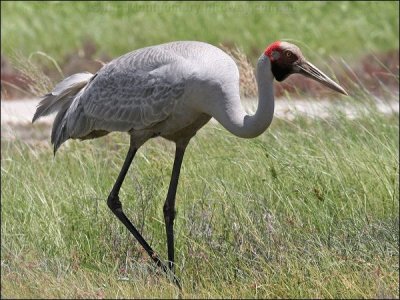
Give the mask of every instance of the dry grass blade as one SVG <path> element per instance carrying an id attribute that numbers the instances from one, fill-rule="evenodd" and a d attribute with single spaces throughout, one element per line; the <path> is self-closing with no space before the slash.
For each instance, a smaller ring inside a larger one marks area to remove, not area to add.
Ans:
<path id="1" fill-rule="evenodd" d="M 23 90 L 35 96 L 42 96 L 50 91 L 54 85 L 52 81 L 43 71 L 39 66 L 39 65 L 34 63 L 31 59 L 27 58 L 21 54 L 16 53 L 12 59 L 12 64 L 15 69 L 20 73 L 21 79 L 27 84 Z"/>
<path id="2" fill-rule="evenodd" d="M 254 67 L 253 66 L 244 52 L 240 50 L 236 45 L 232 47 L 221 44 L 220 43 L 220 47 L 233 58 L 237 65 L 239 69 L 240 77 L 240 91 L 242 96 L 252 98 L 258 95 L 257 91 L 257 87 Z"/>

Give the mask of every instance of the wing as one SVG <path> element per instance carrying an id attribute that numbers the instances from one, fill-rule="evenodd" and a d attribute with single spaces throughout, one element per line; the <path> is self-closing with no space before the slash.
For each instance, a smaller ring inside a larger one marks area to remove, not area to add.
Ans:
<path id="1" fill-rule="evenodd" d="M 87 86 L 79 102 L 83 107 L 84 116 L 92 120 L 94 129 L 115 130 L 126 128 L 138 130 L 148 128 L 157 123 L 166 119 L 172 112 L 178 99 L 182 96 L 185 86 L 183 79 L 176 76 L 171 75 L 171 70 L 169 62 L 168 64 L 159 64 L 149 69 L 136 69 L 132 66 L 125 65 L 121 68 L 121 64 L 112 64 L 97 74 Z"/>

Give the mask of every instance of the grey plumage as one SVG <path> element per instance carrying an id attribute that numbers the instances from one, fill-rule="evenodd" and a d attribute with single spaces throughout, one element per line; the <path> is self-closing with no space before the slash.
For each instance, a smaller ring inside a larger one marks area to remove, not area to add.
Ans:
<path id="1" fill-rule="evenodd" d="M 42 116 L 58 111 L 52 130 L 52 140 L 55 152 L 66 139 L 85 139 L 98 137 L 113 131 L 129 132 L 138 148 L 151 137 L 161 136 L 174 141 L 181 139 L 189 139 L 213 116 L 228 130 L 239 137 L 252 138 L 264 132 L 272 122 L 274 110 L 273 79 L 275 70 L 277 76 L 284 78 L 293 73 L 300 73 L 313 78 L 340 92 L 345 93 L 343 89 L 304 59 L 298 47 L 284 42 L 276 42 L 270 46 L 268 51 L 279 58 L 281 53 L 291 51 L 296 61 L 277 61 L 262 53 L 257 65 L 257 82 L 259 93 L 259 107 L 254 115 L 248 115 L 242 107 L 240 98 L 238 69 L 231 57 L 217 47 L 201 42 L 184 41 L 168 43 L 136 50 L 115 59 L 101 68 L 94 76 L 89 73 L 81 73 L 73 75 L 63 80 L 41 101 L 33 118 L 33 122 Z M 271 72 L 270 58 L 274 61 Z"/>
<path id="2" fill-rule="evenodd" d="M 51 93 L 45 95 L 39 104 L 33 118 L 32 122 L 36 121 L 39 118 L 60 110 L 61 106 L 67 101 L 72 99 L 82 87 L 86 85 L 89 80 L 94 74 L 87 72 L 85 73 L 78 73 L 66 78 L 62 81 L 56 85 Z"/>
<path id="3" fill-rule="evenodd" d="M 135 237 L 158 266 L 168 273 L 167 268 L 123 212 L 119 196 L 120 189 L 137 150 L 150 138 L 160 136 L 175 142 L 176 146 L 175 158 L 168 193 L 163 209 L 166 228 L 169 270 L 174 271 L 174 243 L 173 224 L 175 216 L 175 199 L 182 161 L 187 145 L 196 132 L 213 117 L 229 131 L 239 137 L 248 138 L 256 137 L 265 131 L 272 122 L 274 111 L 274 99 L 273 84 L 274 78 L 281 80 L 294 73 L 299 73 L 312 78 L 337 91 L 346 94 L 344 90 L 314 66 L 306 61 L 298 48 L 291 44 L 278 41 L 270 45 L 260 57 L 257 64 L 257 83 L 259 95 L 259 102 L 255 115 L 247 115 L 241 104 L 239 89 L 239 74 L 237 66 L 230 56 L 218 48 L 208 44 L 199 42 L 174 42 L 140 49 L 124 55 L 103 66 L 93 77 L 90 73 L 76 74 L 62 81 L 40 103 L 32 121 L 58 110 L 53 126 L 51 139 L 54 146 L 54 153 L 69 138 L 85 139 L 98 137 L 113 131 L 126 131 L 131 136 L 129 149 L 122 168 L 107 200 L 109 208 Z M 175 283 L 180 287 L 179 281 L 174 277 Z"/>
<path id="4" fill-rule="evenodd" d="M 33 117 L 32 122 L 35 122 L 39 118 L 50 114 L 58 111 L 58 113 L 53 123 L 51 138 L 51 142 L 55 145 L 55 152 L 61 143 L 61 141 L 66 139 L 65 132 L 63 135 L 63 118 L 76 96 L 94 75 L 86 71 L 85 73 L 77 73 L 66 78 L 55 86 L 52 92 L 48 94 L 46 94 L 38 105 L 37 109 Z"/>
<path id="5" fill-rule="evenodd" d="M 54 145 L 55 153 L 63 142 L 70 138 L 84 139 L 98 136 L 94 132 L 128 131 L 132 133 L 147 129 L 168 119 L 173 113 L 192 80 L 192 76 L 198 70 L 193 64 L 193 58 L 200 54 L 206 55 L 210 50 L 219 51 L 228 57 L 225 53 L 213 46 L 198 42 L 175 42 L 157 46 L 140 49 L 119 57 L 107 64 L 94 75 L 87 73 L 81 73 L 70 76 L 58 84 L 51 93 L 46 95 L 39 105 L 33 118 L 33 122 L 42 116 L 58 111 L 53 127 L 51 140 Z M 166 135 L 172 133 L 178 128 L 172 128 Z M 182 124 L 183 127 L 190 124 Z M 154 131 L 153 135 L 159 133 Z"/>

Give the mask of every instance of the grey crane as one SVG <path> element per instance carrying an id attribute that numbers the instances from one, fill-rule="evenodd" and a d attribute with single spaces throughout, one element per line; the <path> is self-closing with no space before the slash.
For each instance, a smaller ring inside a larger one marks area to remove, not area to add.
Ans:
<path id="1" fill-rule="evenodd" d="M 174 271 L 174 236 L 173 227 L 175 215 L 175 199 L 181 166 L 186 147 L 195 133 L 213 117 L 232 134 L 244 138 L 254 138 L 264 132 L 272 122 L 274 111 L 274 97 L 273 80 L 282 81 L 291 74 L 298 73 L 307 76 L 340 93 L 347 95 L 344 89 L 306 60 L 297 46 L 286 42 L 277 41 L 268 46 L 259 58 L 256 69 L 259 98 L 258 107 L 254 115 L 247 115 L 241 104 L 239 89 L 239 74 L 237 66 L 230 56 L 220 49 L 207 43 L 192 41 L 179 41 L 143 48 L 126 54 L 107 63 L 95 74 L 81 73 L 70 76 L 56 85 L 52 92 L 44 96 L 35 113 L 32 122 L 53 112 L 58 112 L 53 124 L 51 138 L 55 154 L 60 145 L 69 139 L 88 139 L 100 137 L 114 131 L 128 132 L 130 136 L 130 146 L 122 168 L 107 200 L 110 209 L 135 237 L 154 261 L 166 272 Z M 137 150 L 148 140 L 159 136 L 176 143 L 175 158 L 168 192 L 163 209 L 166 229 L 168 256 L 168 268 L 132 224 L 124 213 L 118 196 L 122 184 Z M 176 284 L 180 287 L 179 283 L 174 276 Z"/>

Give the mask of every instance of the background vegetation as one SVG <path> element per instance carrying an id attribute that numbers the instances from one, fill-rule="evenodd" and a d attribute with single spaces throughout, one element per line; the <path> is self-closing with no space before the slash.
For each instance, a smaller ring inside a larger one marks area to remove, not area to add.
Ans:
<path id="1" fill-rule="evenodd" d="M 200 40 L 217 45 L 221 43 L 235 44 L 241 47 L 251 60 L 257 58 L 266 45 L 278 39 L 288 39 L 300 45 L 310 59 L 331 56 L 342 57 L 347 60 L 366 53 L 398 48 L 399 22 L 399 1 L 385 2 L 380 1 L 366 2 L 331 2 L 204 2 L 190 1 L 182 3 L 171 1 L 166 3 L 156 2 L 82 2 L 54 1 L 50 2 L 1 2 L 2 54 L 9 56 L 16 50 L 28 55 L 36 51 L 42 51 L 59 61 L 72 52 L 81 47 L 83 42 L 88 39 L 95 43 L 98 53 L 105 53 L 113 57 L 141 47 L 176 40 Z"/>

